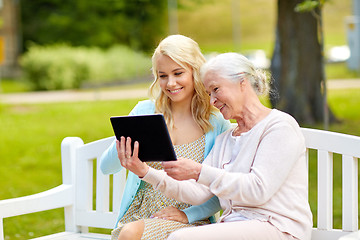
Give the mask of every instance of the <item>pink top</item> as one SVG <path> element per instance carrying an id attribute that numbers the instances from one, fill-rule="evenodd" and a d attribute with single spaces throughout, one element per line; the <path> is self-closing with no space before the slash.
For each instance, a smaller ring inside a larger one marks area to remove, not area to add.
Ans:
<path id="1" fill-rule="evenodd" d="M 218 196 L 221 206 L 224 211 L 219 221 L 225 221 L 240 215 L 248 219 L 257 219 L 270 222 L 282 232 L 286 232 L 300 239 L 311 239 L 312 216 L 308 201 L 308 175 L 306 166 L 304 138 L 297 123 L 290 115 L 274 109 L 268 116 L 258 123 L 249 131 L 238 137 L 232 137 L 232 130 L 227 131 L 217 137 L 214 147 L 203 163 L 202 169 L 197 184 L 194 180 L 182 181 L 177 181 L 168 176 L 162 171 L 151 169 L 143 179 L 168 196 L 197 206 L 209 199 L 214 195 Z"/>

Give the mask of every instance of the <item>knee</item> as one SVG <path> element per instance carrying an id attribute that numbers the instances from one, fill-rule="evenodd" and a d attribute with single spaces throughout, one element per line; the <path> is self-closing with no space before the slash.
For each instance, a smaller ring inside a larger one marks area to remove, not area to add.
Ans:
<path id="1" fill-rule="evenodd" d="M 141 239 L 144 229 L 144 222 L 142 221 L 137 221 L 135 222 L 129 223 L 124 225 L 118 237 L 118 239 L 125 240 L 136 240 Z"/>

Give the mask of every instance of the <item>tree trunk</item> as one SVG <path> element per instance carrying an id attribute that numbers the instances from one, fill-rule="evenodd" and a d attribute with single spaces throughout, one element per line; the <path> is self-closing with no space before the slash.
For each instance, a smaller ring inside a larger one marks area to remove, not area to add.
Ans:
<path id="1" fill-rule="evenodd" d="M 325 77 L 323 63 L 322 45 L 318 38 L 319 26 L 316 17 L 311 13 L 301 13 L 295 12 L 295 6 L 304 0 L 278 0 L 278 16 L 276 34 L 276 41 L 272 59 L 271 70 L 273 77 L 272 90 L 277 92 L 276 96 L 273 94 L 270 96 L 273 107 L 284 111 L 292 115 L 299 123 L 310 124 L 323 121 L 324 117 L 326 102 L 324 103 L 324 83 Z M 316 9 L 316 13 L 321 18 L 321 13 L 320 9 Z M 330 119 L 335 119 L 329 110 Z"/>

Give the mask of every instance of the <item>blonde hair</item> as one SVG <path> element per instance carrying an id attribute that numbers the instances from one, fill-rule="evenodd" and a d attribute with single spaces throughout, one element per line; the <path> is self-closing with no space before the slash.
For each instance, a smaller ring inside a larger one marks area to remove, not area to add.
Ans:
<path id="1" fill-rule="evenodd" d="M 252 87 L 258 96 L 268 94 L 270 89 L 269 84 L 271 77 L 264 71 L 255 67 L 252 62 L 242 55 L 237 53 L 224 53 L 218 55 L 210 60 L 202 66 L 201 71 L 201 77 L 203 78 L 207 72 L 211 71 L 217 74 L 221 77 L 233 81 L 242 81 L 244 76 L 249 81 Z"/>
<path id="2" fill-rule="evenodd" d="M 157 65 L 157 58 L 162 55 L 165 55 L 169 57 L 175 62 L 185 69 L 189 70 L 192 69 L 192 72 L 194 84 L 194 92 L 191 103 L 191 109 L 194 120 L 205 133 L 212 129 L 212 126 L 209 121 L 210 116 L 215 109 L 210 104 L 210 99 L 200 78 L 200 67 L 206 62 L 197 43 L 192 39 L 182 35 L 170 35 L 161 41 L 157 48 L 156 48 L 152 57 L 152 71 L 154 78 L 154 80 L 149 89 L 150 96 L 155 102 L 156 112 L 161 113 L 164 115 L 168 127 L 172 128 L 174 127 L 171 107 L 171 100 L 161 90 L 159 84 L 159 79 Z"/>

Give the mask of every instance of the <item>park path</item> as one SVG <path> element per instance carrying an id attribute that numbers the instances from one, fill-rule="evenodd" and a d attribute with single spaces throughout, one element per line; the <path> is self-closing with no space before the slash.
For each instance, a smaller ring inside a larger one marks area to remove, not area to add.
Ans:
<path id="1" fill-rule="evenodd" d="M 22 93 L 0 94 L 0 103 L 11 104 L 26 104 L 41 103 L 64 102 L 92 101 L 103 100 L 115 100 L 120 99 L 143 98 L 147 98 L 148 89 L 124 89 L 122 90 L 73 90 L 53 91 L 31 92 Z"/>
<path id="2" fill-rule="evenodd" d="M 144 88 L 140 88 L 138 89 L 105 90 L 96 89 L 94 90 L 75 90 L 53 91 L 36 92 L 16 93 L 12 93 L 0 94 L 0 103 L 9 104 L 27 104 L 40 103 L 63 102 L 91 101 L 106 100 L 128 99 L 135 98 L 148 98 L 148 90 Z M 342 79 L 340 80 L 331 80 L 327 81 L 327 85 L 328 89 L 337 89 L 356 88 L 360 89 L 360 79 Z"/>

